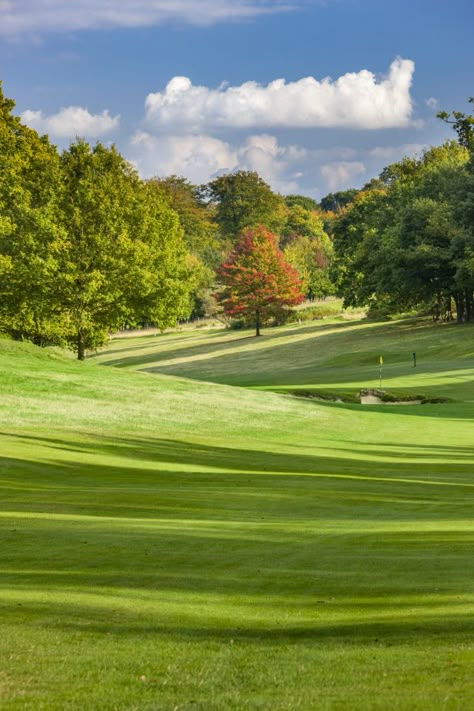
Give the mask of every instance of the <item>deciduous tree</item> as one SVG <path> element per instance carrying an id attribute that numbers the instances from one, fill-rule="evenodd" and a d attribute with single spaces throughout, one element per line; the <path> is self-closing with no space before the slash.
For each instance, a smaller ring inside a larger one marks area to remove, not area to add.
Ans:
<path id="1" fill-rule="evenodd" d="M 224 287 L 219 297 L 226 314 L 232 317 L 242 318 L 255 324 L 256 336 L 260 335 L 261 326 L 271 318 L 279 316 L 289 306 L 301 303 L 304 297 L 301 290 L 301 281 L 296 270 L 286 262 L 284 257 L 278 248 L 276 237 L 262 225 L 243 233 L 238 240 L 228 260 L 220 269 L 219 276 Z"/>
<path id="2" fill-rule="evenodd" d="M 61 160 L 64 183 L 62 210 L 63 227 L 67 237 L 60 254 L 62 275 L 58 285 L 61 306 L 69 319 L 79 359 L 83 359 L 86 350 L 102 343 L 108 331 L 115 329 L 125 322 L 148 320 L 162 328 L 174 324 L 184 313 L 187 303 L 187 274 L 183 239 L 178 217 L 168 206 L 154 184 L 144 185 L 132 168 L 115 149 L 98 144 L 93 148 L 79 140 L 63 153 Z"/>
<path id="3" fill-rule="evenodd" d="M 213 268 L 218 265 L 220 256 L 218 237 L 218 227 L 212 219 L 213 211 L 210 206 L 199 199 L 197 188 L 184 178 L 173 175 L 165 178 L 153 178 L 150 182 L 154 183 L 159 187 L 172 209 L 178 214 L 184 233 L 185 244 L 190 254 L 199 257 L 200 261 Z"/>
<path id="4" fill-rule="evenodd" d="M 215 219 L 223 236 L 233 242 L 245 229 L 254 228 L 258 225 L 263 225 L 278 234 L 284 225 L 286 218 L 285 204 L 282 197 L 272 192 L 270 188 L 256 172 L 244 171 L 234 173 L 221 176 L 208 184 L 205 190 L 206 197 L 216 205 Z"/>
<path id="5" fill-rule="evenodd" d="M 330 276 L 334 252 L 332 244 L 327 235 L 324 233 L 318 237 L 300 237 L 285 248 L 284 253 L 286 259 L 298 272 L 302 281 L 302 289 L 308 299 L 323 298 L 334 293 L 335 289 Z"/>
<path id="6" fill-rule="evenodd" d="M 41 137 L 33 130 L 22 124 L 19 118 L 13 115 L 14 102 L 4 97 L 0 85 L 0 329 L 16 338 L 28 338 L 39 344 L 57 342 L 62 338 L 64 325 L 53 296 L 53 290 L 59 273 L 58 248 L 65 237 L 59 221 L 59 205 L 62 188 L 58 153 L 45 136 Z"/>

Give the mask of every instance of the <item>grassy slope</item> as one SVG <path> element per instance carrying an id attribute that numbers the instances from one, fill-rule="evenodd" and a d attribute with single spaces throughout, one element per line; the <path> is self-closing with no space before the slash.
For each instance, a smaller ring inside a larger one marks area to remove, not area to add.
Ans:
<path id="1" fill-rule="evenodd" d="M 259 341 L 237 341 L 243 335 L 215 333 L 113 342 L 101 359 L 118 364 L 150 367 L 191 376 L 274 387 L 301 384 L 354 387 L 372 372 L 372 354 L 384 346 L 387 366 L 403 388 L 438 389 L 462 402 L 436 406 L 366 407 L 312 404 L 275 394 L 103 367 L 91 361 L 81 365 L 28 347 L 0 341 L 1 467 L 1 568 L 0 705 L 7 709 L 221 709 L 226 708 L 465 709 L 474 701 L 472 674 L 474 593 L 472 558 L 474 467 L 472 384 L 472 329 L 384 326 L 334 323 L 277 331 Z M 423 357 L 415 376 L 400 362 L 415 341 Z M 320 371 L 311 360 L 314 351 L 325 365 Z"/>
<path id="2" fill-rule="evenodd" d="M 474 389 L 470 389 L 474 376 L 474 329 L 472 325 L 435 325 L 426 320 L 387 323 L 347 322 L 335 319 L 326 321 L 266 330 L 260 339 L 254 339 L 252 332 L 230 331 L 190 332 L 143 338 L 116 339 L 97 357 L 100 362 L 119 367 L 131 368 L 229 384 L 278 389 L 319 386 L 327 389 L 356 391 L 361 387 L 379 386 L 379 354 L 384 356 L 384 383 L 387 388 L 416 391 L 420 389 L 427 394 L 457 397 L 461 391 L 466 399 L 465 385 L 469 388 L 470 398 L 474 401 Z M 417 353 L 418 368 L 413 368 L 412 351 Z"/>

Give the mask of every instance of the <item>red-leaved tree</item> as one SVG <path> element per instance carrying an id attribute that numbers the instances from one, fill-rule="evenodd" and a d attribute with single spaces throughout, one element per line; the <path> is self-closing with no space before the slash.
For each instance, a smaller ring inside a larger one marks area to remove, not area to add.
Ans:
<path id="1" fill-rule="evenodd" d="M 219 278 L 224 287 L 218 298 L 228 316 L 242 318 L 255 324 L 256 336 L 260 336 L 260 326 L 272 317 L 278 317 L 289 306 L 301 303 L 304 297 L 301 291 L 301 280 L 296 270 L 286 262 L 282 253 L 278 248 L 276 237 L 262 226 L 242 232 L 227 262 L 220 267 Z"/>

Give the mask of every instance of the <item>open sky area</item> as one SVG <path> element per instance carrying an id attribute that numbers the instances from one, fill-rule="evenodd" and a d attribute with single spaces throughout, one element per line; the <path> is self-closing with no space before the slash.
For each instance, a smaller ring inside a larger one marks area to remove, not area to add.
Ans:
<path id="1" fill-rule="evenodd" d="M 471 35 L 474 7 L 470 0 L 453 0 L 449 3 L 427 0 L 295 0 L 182 0 L 170 3 L 166 0 L 124 0 L 119 3 L 84 0 L 1 0 L 0 5 L 0 73 L 7 96 L 14 98 L 25 121 L 63 147 L 78 134 L 92 141 L 114 142 L 144 177 L 177 173 L 199 184 L 220 173 L 238 169 L 256 170 L 276 189 L 284 193 L 301 192 L 318 198 L 331 191 L 362 185 L 388 164 L 446 139 L 451 131 L 435 117 L 437 108 L 465 110 L 468 97 L 473 94 L 472 75 L 474 48 Z"/>
<path id="2" fill-rule="evenodd" d="M 474 6 L 470 0 L 453 0 L 448 3 L 429 0 L 243 0 L 125 0 L 113 3 L 105 0 L 0 0 L 0 73 L 6 95 L 15 99 L 22 119 L 62 147 L 79 135 L 91 141 L 115 142 L 126 157 L 136 165 L 142 176 L 179 174 L 198 184 L 224 172 L 240 169 L 257 170 L 276 190 L 286 193 L 300 192 L 317 198 L 335 190 L 361 186 L 388 164 L 451 137 L 450 129 L 436 118 L 436 110 L 467 110 L 467 98 L 474 93 L 472 78 Z"/>

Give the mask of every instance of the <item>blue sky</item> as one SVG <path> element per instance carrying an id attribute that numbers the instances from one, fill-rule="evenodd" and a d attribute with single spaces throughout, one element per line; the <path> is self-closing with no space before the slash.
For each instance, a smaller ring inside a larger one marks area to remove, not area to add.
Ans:
<path id="1" fill-rule="evenodd" d="M 319 198 L 333 190 L 360 186 L 387 164 L 451 137 L 451 131 L 434 117 L 438 108 L 468 110 L 467 98 L 474 94 L 474 45 L 472 38 L 474 3 L 468 0 L 275 0 L 11 0 L 0 0 L 0 74 L 6 95 L 17 101 L 17 110 L 24 120 L 62 147 L 78 134 L 92 141 L 114 142 L 144 177 L 177 173 L 199 184 L 220 173 L 242 168 L 256 170 L 276 189 L 284 193 L 298 192 Z"/>

